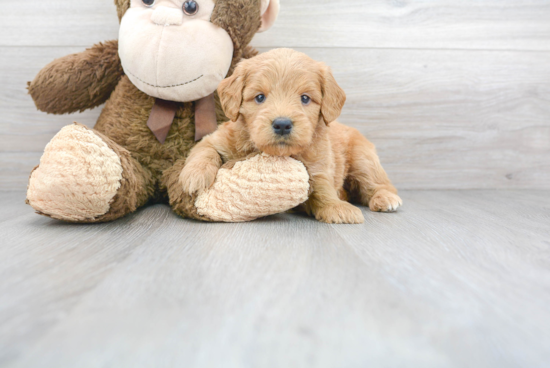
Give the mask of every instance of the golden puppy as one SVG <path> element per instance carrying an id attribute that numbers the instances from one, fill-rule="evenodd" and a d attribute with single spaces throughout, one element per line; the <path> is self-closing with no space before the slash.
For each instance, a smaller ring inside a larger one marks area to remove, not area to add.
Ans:
<path id="1" fill-rule="evenodd" d="M 361 210 L 346 201 L 351 200 L 370 207 L 372 211 L 392 212 L 403 204 L 381 165 L 374 146 L 355 129 L 342 125 L 335 121 L 340 114 L 346 99 L 344 91 L 339 87 L 327 66 L 313 60 L 304 54 L 288 49 L 277 49 L 241 62 L 232 75 L 220 84 L 218 91 L 225 113 L 232 121 L 222 124 L 216 132 L 206 137 L 192 149 L 180 177 L 185 192 L 191 195 L 208 188 L 214 183 L 218 169 L 229 161 L 238 161 L 262 152 L 272 155 L 291 156 L 305 165 L 310 175 L 312 186 L 312 192 L 307 202 L 302 206 L 305 211 L 320 221 L 331 223 L 362 223 L 364 219 Z"/>

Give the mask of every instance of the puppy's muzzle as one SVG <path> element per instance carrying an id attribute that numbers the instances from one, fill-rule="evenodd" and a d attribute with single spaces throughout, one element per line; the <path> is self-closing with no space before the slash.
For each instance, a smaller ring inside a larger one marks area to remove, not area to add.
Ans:
<path id="1" fill-rule="evenodd" d="M 280 136 L 284 136 L 288 135 L 292 132 L 293 126 L 293 125 L 292 121 L 288 118 L 278 118 L 273 121 L 272 126 L 275 133 L 276 134 Z"/>

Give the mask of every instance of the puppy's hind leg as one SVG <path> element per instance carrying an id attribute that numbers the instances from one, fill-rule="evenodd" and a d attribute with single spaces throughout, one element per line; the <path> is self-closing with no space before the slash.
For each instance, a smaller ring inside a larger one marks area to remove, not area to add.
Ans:
<path id="1" fill-rule="evenodd" d="M 395 212 L 402 204 L 402 200 L 397 194 L 397 189 L 393 186 L 381 164 L 374 145 L 361 135 L 357 134 L 352 139 L 350 143 L 350 167 L 346 183 L 346 188 L 349 192 L 352 200 L 369 207 L 371 211 L 378 212 Z"/>

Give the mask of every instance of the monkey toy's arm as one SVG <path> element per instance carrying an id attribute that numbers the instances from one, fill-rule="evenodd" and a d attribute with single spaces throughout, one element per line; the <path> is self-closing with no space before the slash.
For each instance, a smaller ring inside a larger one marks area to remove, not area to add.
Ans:
<path id="1" fill-rule="evenodd" d="M 55 114 L 63 114 L 86 110 L 100 105 L 106 101 L 123 75 L 123 71 L 118 54 L 118 41 L 115 40 L 97 44 L 83 52 L 66 56 L 55 60 L 40 71 L 33 81 L 28 83 L 28 90 L 38 109 L 45 112 Z"/>

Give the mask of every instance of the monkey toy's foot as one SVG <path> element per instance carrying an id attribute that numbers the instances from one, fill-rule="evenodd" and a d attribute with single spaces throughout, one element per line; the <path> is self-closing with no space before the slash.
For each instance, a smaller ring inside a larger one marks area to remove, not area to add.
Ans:
<path id="1" fill-rule="evenodd" d="M 215 183 L 207 190 L 200 193 L 195 203 L 199 214 L 219 222 L 243 222 L 287 211 L 299 205 L 307 200 L 310 188 L 308 172 L 302 163 L 289 157 L 280 157 L 261 154 L 243 161 L 235 163 L 232 168 L 221 168 L 218 172 Z"/>
<path id="2" fill-rule="evenodd" d="M 62 129 L 48 144 L 38 166 L 31 173 L 27 194 L 27 202 L 39 213 L 57 219 L 72 222 L 90 222 L 107 221 L 122 216 L 136 208 L 136 193 L 144 180 L 136 180 L 135 175 L 124 178 L 137 170 L 128 154 L 124 155 L 125 150 L 107 138 L 82 125 L 74 124 Z"/>
<path id="3" fill-rule="evenodd" d="M 287 211 L 299 205 L 308 199 L 310 187 L 308 172 L 302 163 L 289 157 L 279 157 L 260 154 L 239 162 L 230 162 L 220 168 L 217 174 L 214 184 L 207 189 L 191 196 L 184 192 L 184 184 L 180 180 L 184 159 L 164 174 L 170 198 L 170 202 L 175 212 L 185 217 L 191 217 L 199 220 L 219 222 L 244 222 Z"/>

